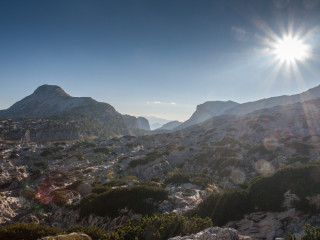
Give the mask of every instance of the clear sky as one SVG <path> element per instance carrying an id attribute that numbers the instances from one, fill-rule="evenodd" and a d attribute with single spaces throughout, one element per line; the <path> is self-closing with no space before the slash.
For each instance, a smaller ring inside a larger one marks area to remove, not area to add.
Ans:
<path id="1" fill-rule="evenodd" d="M 197 105 L 206 101 L 219 100 L 232 100 L 240 103 L 278 95 L 299 93 L 320 83 L 319 43 L 320 39 L 320 0 L 286 0 L 156 0 L 27 0 L 0 0 L 0 109 L 8 108 L 15 102 L 32 93 L 39 85 L 46 84 L 60 85 L 71 96 L 87 96 L 113 105 L 119 112 L 134 115 L 155 116 L 173 120 L 185 120 L 191 116 Z M 269 52 L 276 35 L 279 39 L 289 32 L 309 46 L 308 58 L 303 61 L 295 62 L 294 66 L 280 66 L 277 58 Z"/>

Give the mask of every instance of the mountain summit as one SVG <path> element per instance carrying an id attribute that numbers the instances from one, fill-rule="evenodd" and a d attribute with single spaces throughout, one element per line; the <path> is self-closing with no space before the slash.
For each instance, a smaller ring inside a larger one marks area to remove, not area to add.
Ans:
<path id="1" fill-rule="evenodd" d="M 66 121 L 75 121 L 82 124 L 82 129 L 85 125 L 89 129 L 96 129 L 96 133 L 102 129 L 106 135 L 119 135 L 128 134 L 140 128 L 139 122 L 136 117 L 131 117 L 131 125 L 128 125 L 125 117 L 118 112 L 110 104 L 99 102 L 89 97 L 73 97 L 66 93 L 61 87 L 53 85 L 42 85 L 35 90 L 32 94 L 15 103 L 8 109 L 0 111 L 0 118 L 5 119 L 34 118 L 48 118 Z"/>
<path id="2" fill-rule="evenodd" d="M 34 91 L 33 95 L 40 97 L 42 96 L 47 98 L 52 97 L 57 97 L 55 96 L 62 97 L 72 97 L 64 91 L 61 87 L 54 85 L 48 85 L 46 84 L 39 87 Z"/>
<path id="3" fill-rule="evenodd" d="M 58 86 L 52 85 L 42 85 L 35 90 L 34 93 L 24 98 L 16 103 L 6 110 L 0 111 L 0 118 L 10 118 L 14 119 L 21 118 L 44 118 L 62 114 L 77 110 L 78 113 L 83 111 L 89 113 L 97 112 L 94 110 L 98 108 L 104 112 L 107 112 L 111 114 L 119 114 L 112 106 L 106 103 L 100 103 L 96 101 L 91 98 L 85 97 L 73 97 L 66 93 L 63 89 Z"/>

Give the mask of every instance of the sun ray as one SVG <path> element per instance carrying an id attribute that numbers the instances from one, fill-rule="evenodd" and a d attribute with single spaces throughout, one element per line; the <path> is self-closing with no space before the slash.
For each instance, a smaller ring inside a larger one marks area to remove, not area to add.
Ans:
<path id="1" fill-rule="evenodd" d="M 279 60 L 284 61 L 288 63 L 293 63 L 297 61 L 301 61 L 305 60 L 308 56 L 309 55 L 308 53 L 309 49 L 308 45 L 304 44 L 302 40 L 301 40 L 296 37 L 289 36 L 285 36 L 280 40 L 275 43 L 273 52 Z"/>

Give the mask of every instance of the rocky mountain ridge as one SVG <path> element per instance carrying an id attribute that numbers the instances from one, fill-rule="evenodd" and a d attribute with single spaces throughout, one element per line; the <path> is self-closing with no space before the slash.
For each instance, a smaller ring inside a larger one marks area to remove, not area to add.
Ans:
<path id="1" fill-rule="evenodd" d="M 231 101 L 225 101 L 227 102 L 221 101 L 209 101 L 204 103 L 197 106 L 196 110 L 190 118 L 186 121 L 181 124 L 177 127 L 172 130 L 179 130 L 205 121 L 213 117 L 218 116 L 224 113 L 225 111 L 238 105 L 238 103 Z"/>
<path id="2" fill-rule="evenodd" d="M 196 124 L 203 122 L 215 116 L 220 116 L 225 115 L 236 116 L 245 115 L 252 112 L 259 110 L 266 109 L 278 106 L 282 106 L 311 100 L 315 99 L 320 98 L 320 85 L 299 94 L 291 95 L 287 95 L 275 97 L 268 98 L 246 103 L 238 104 L 230 101 L 226 102 L 213 101 L 211 102 L 206 102 L 197 106 L 195 113 L 185 122 L 173 130 L 179 130 L 190 126 Z M 226 108 L 222 108 L 217 111 L 217 106 L 220 107 L 224 105 Z"/>
<path id="3" fill-rule="evenodd" d="M 46 133 L 43 132 L 38 134 L 44 135 L 47 134 L 49 140 L 60 140 L 64 136 L 58 137 L 54 132 L 49 134 L 48 129 L 56 131 L 62 130 L 67 132 L 71 125 L 77 125 L 77 130 L 72 134 L 65 134 L 64 139 L 79 139 L 82 137 L 87 137 L 101 135 L 110 136 L 117 135 L 136 134 L 143 133 L 139 130 L 149 131 L 150 127 L 147 119 L 139 117 L 139 118 L 127 115 L 122 115 L 118 112 L 110 104 L 99 102 L 89 97 L 72 97 L 58 86 L 48 85 L 44 85 L 39 87 L 30 95 L 19 101 L 6 110 L 0 110 L 0 118 L 5 119 L 13 119 L 22 122 L 25 121 L 20 119 L 33 119 L 34 121 L 53 122 L 58 123 L 58 129 L 53 129 L 53 127 L 47 129 Z M 5 139 L 18 139 L 15 134 Z M 25 133 L 22 133 L 18 136 L 21 138 Z M 97 129 L 98 126 L 101 130 Z M 31 138 L 34 140 L 37 138 Z"/>

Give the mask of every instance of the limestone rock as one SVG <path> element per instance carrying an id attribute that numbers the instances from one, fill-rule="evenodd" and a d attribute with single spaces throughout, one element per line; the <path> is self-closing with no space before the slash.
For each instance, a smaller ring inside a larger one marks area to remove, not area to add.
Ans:
<path id="1" fill-rule="evenodd" d="M 71 233 L 67 235 L 50 236 L 39 239 L 41 240 L 91 240 L 93 239 L 89 236 L 85 234 L 79 233 Z"/>
<path id="2" fill-rule="evenodd" d="M 170 238 L 169 240 L 241 240 L 239 239 L 246 240 L 251 240 L 251 238 L 247 236 L 243 236 L 239 235 L 237 230 L 230 228 L 211 227 L 213 228 L 208 228 L 196 234 L 193 234 L 189 236 L 179 237 Z"/>

